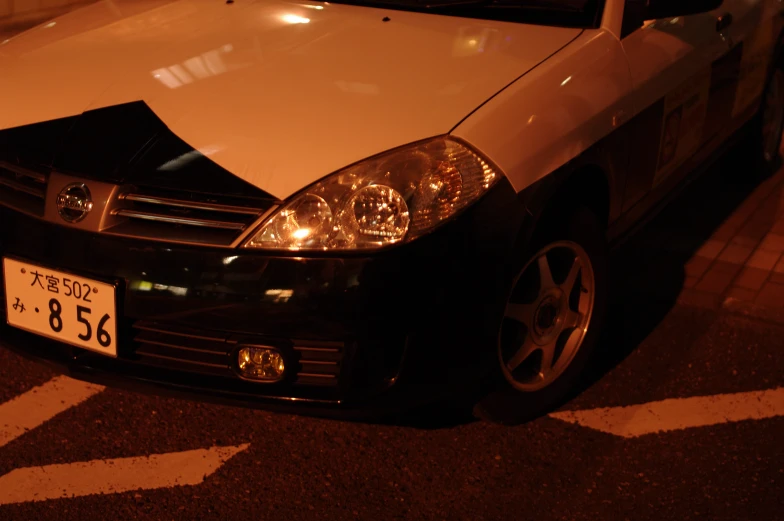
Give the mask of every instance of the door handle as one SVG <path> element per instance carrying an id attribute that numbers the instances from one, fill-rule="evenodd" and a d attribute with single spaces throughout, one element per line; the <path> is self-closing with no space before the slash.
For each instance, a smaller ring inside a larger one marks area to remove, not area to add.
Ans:
<path id="1" fill-rule="evenodd" d="M 731 13 L 726 13 L 718 18 L 716 24 L 716 28 L 717 32 L 721 32 L 726 29 L 731 25 L 733 21 L 733 17 Z"/>

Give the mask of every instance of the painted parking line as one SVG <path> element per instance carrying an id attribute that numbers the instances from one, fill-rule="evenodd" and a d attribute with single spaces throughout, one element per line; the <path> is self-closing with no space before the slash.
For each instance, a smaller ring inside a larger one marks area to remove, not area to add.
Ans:
<path id="1" fill-rule="evenodd" d="M 30 430 L 39 426 L 48 420 L 70 408 L 79 404 L 103 390 L 103 386 L 83 382 L 64 376 L 58 376 L 40 386 L 34 388 L 0 405 L 0 448 Z"/>
<path id="2" fill-rule="evenodd" d="M 631 438 L 647 434 L 692 428 L 746 420 L 757 420 L 779 416 L 784 416 L 784 386 L 775 389 L 759 391 L 665 400 L 637 405 L 551 413 L 551 417 L 619 436 Z"/>
<path id="3" fill-rule="evenodd" d="M 111 494 L 137 490 L 143 490 L 200 484 L 232 457 L 248 448 L 248 443 L 238 446 L 220 447 L 138 457 L 100 460 L 15 469 L 0 478 L 0 505 L 99 494 Z"/>

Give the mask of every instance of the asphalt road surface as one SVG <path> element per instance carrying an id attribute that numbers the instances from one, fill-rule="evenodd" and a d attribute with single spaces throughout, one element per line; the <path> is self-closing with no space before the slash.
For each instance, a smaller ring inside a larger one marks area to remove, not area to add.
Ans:
<path id="1" fill-rule="evenodd" d="M 526 519 L 679 520 L 784 521 L 784 323 L 679 300 L 684 279 L 683 264 L 692 252 L 649 250 L 650 238 L 676 229 L 707 236 L 755 187 L 714 169 L 612 256 L 618 283 L 604 345 L 579 390 L 555 413 L 511 429 L 446 413 L 379 423 L 341 422 L 137 394 L 83 384 L 0 349 L 0 520 L 209 519 L 447 519 L 473 520 Z"/>

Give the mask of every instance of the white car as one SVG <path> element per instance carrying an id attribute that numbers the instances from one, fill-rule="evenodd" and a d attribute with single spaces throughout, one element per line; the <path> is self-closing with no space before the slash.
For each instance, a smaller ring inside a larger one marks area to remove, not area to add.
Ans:
<path id="1" fill-rule="evenodd" d="M 513 423 L 548 409 L 566 394 L 596 345 L 607 305 L 606 248 L 653 210 L 698 167 L 716 158 L 733 136 L 744 136 L 753 155 L 748 169 L 771 171 L 777 159 L 784 121 L 781 0 L 299 0 L 103 0 L 0 43 L 0 254 L 3 258 L 4 314 L 0 341 L 12 350 L 62 364 L 76 377 L 100 382 L 139 383 L 327 414 L 366 414 L 468 394 L 482 417 Z"/>

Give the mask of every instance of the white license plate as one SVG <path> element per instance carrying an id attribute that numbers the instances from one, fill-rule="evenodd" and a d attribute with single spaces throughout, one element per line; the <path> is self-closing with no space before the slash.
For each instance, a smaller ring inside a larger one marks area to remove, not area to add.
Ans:
<path id="1" fill-rule="evenodd" d="M 116 309 L 115 286 L 24 262 L 3 258 L 7 323 L 12 326 L 56 340 L 111 356 L 117 356 Z"/>

